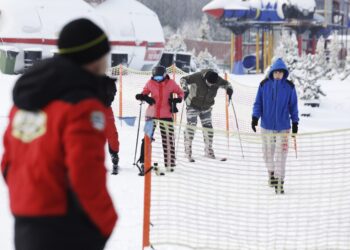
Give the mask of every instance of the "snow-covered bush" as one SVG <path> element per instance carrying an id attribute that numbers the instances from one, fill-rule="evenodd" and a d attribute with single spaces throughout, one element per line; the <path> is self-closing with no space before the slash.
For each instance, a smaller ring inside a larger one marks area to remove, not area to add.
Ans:
<path id="1" fill-rule="evenodd" d="M 308 54 L 302 56 L 296 66 L 292 73 L 292 81 L 296 84 L 299 98 L 302 100 L 319 100 L 321 96 L 325 96 L 325 93 L 321 90 L 321 86 L 317 82 L 323 75 L 323 70 L 321 72 L 316 59 L 317 55 Z"/>
<path id="2" fill-rule="evenodd" d="M 177 33 L 170 36 L 170 37 L 165 46 L 165 51 L 176 52 L 182 52 L 187 51 L 187 47 L 184 41 L 184 40 L 183 36 Z"/>
<path id="3" fill-rule="evenodd" d="M 205 51 L 198 52 L 200 53 L 193 59 L 196 65 L 197 70 L 207 69 L 209 68 L 214 70 L 217 72 L 219 72 L 219 68 L 216 62 L 216 58 L 209 53 L 207 49 L 203 50 Z"/>

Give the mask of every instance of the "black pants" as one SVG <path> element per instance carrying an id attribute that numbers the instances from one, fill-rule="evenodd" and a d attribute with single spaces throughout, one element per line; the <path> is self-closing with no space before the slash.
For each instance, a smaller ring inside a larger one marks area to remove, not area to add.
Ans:
<path id="1" fill-rule="evenodd" d="M 72 206 L 71 199 L 68 212 L 65 216 L 47 216 L 25 217 L 15 216 L 15 249 L 18 250 L 100 250 L 104 249 L 107 238 L 103 237 L 95 225 L 90 220 L 84 212 L 76 205 Z"/>
<path id="2" fill-rule="evenodd" d="M 171 118 L 161 118 L 161 119 L 153 121 L 153 134 L 157 126 L 158 121 L 159 122 L 162 141 L 164 160 L 165 167 L 171 166 L 175 166 L 176 165 L 175 158 L 175 145 L 174 132 L 173 119 Z M 141 150 L 140 158 L 139 159 L 140 163 L 144 163 L 144 139 L 142 139 Z"/>

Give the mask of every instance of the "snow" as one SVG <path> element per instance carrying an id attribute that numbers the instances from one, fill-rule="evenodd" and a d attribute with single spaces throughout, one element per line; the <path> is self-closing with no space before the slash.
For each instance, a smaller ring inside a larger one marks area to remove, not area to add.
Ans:
<path id="1" fill-rule="evenodd" d="M 134 127 L 129 127 L 124 124 L 117 122 L 121 144 L 120 161 L 121 170 L 119 175 L 116 176 L 108 175 L 108 188 L 120 216 L 118 224 L 106 246 L 106 250 L 130 250 L 141 249 L 142 239 L 143 203 L 143 178 L 137 175 L 138 171 L 132 164 L 133 163 L 137 125 Z M 301 117 L 300 126 L 300 133 L 331 130 L 346 128 L 350 128 L 350 116 L 347 114 L 350 109 L 350 80 L 343 81 L 335 80 L 329 81 L 323 79 L 320 83 L 327 96 L 322 98 L 320 108 L 312 110 L 312 117 L 309 118 Z M 13 219 L 9 209 L 9 204 L 7 190 L 2 178 L 0 178 L 0 246 L 1 250 L 14 250 L 13 241 Z M 2 134 L 7 124 L 7 115 L 12 103 L 11 91 L 14 83 L 19 76 L 11 76 L 0 74 L 0 99 L 3 101 L 0 109 L 0 129 Z M 231 75 L 231 79 L 235 84 L 239 84 L 255 92 L 259 82 L 265 77 L 262 75 Z M 305 198 L 305 194 L 286 196 L 280 199 L 274 200 L 272 196 L 268 196 L 264 193 L 259 191 L 256 195 L 269 199 L 271 203 L 267 209 L 271 206 L 274 206 L 289 200 L 292 201 L 298 197 Z M 260 211 L 255 211 L 253 206 L 243 213 L 252 215 Z M 232 160 L 225 163 L 219 163 L 224 168 L 231 168 Z M 245 239 L 253 237 L 255 235 L 245 235 L 243 230 L 238 234 Z M 109 158 L 106 147 L 106 166 L 111 169 Z M 312 205 L 319 204 L 315 201 L 305 204 L 312 212 Z M 133 99 L 136 92 L 140 91 L 140 89 L 135 89 L 135 93 L 131 94 L 125 98 Z M 328 200 L 320 200 L 321 204 L 328 208 Z M 310 226 L 301 221 L 297 225 L 306 227 Z M 182 178 L 180 172 L 172 178 Z M 292 212 L 289 207 L 284 207 L 288 213 Z M 178 247 L 174 248 L 165 248 L 170 250 L 181 248 Z M 241 202 L 244 202 L 241 196 L 238 196 Z M 138 109 L 136 101 L 134 109 Z M 300 110 L 303 110 L 304 106 L 299 106 Z M 0 154 L 2 151 L 2 146 L 0 146 Z M 216 179 L 210 179 L 215 183 Z M 238 190 L 243 186 L 237 186 Z M 256 243 L 264 244 L 264 241 Z M 293 221 L 286 222 L 293 224 Z M 257 225 L 258 228 L 264 225 Z M 294 218 L 292 213 L 290 218 Z M 250 113 L 244 115 L 250 116 Z"/>

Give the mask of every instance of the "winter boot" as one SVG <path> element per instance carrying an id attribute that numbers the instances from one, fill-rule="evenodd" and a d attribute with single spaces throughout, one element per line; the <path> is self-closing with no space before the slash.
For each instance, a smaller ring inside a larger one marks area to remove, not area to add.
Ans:
<path id="1" fill-rule="evenodd" d="M 212 159 L 215 159 L 216 158 L 214 152 L 212 148 L 209 148 L 205 150 L 205 157 Z"/>
<path id="2" fill-rule="evenodd" d="M 283 184 L 284 186 L 284 180 L 280 179 L 276 179 L 277 181 L 277 185 L 275 187 L 275 193 L 278 194 L 284 194 L 284 189 Z"/>
<path id="3" fill-rule="evenodd" d="M 117 165 L 113 165 L 112 175 L 117 175 L 119 170 L 119 167 Z"/>
<path id="4" fill-rule="evenodd" d="M 156 175 L 161 176 L 165 175 L 165 173 L 163 169 L 157 164 L 159 163 L 154 163 L 153 166 L 153 170 L 155 171 Z"/>
<path id="5" fill-rule="evenodd" d="M 271 187 L 275 187 L 277 184 L 277 179 L 275 179 L 274 174 L 274 172 L 269 172 L 269 176 L 268 185 Z"/>
<path id="6" fill-rule="evenodd" d="M 192 157 L 192 146 L 190 142 L 189 141 L 185 141 L 185 156 L 188 160 L 190 162 L 195 162 L 195 161 Z"/>
<path id="7" fill-rule="evenodd" d="M 119 171 L 119 157 L 117 152 L 112 152 L 110 153 L 113 166 L 112 174 L 115 175 L 117 175 Z"/>
<path id="8" fill-rule="evenodd" d="M 170 166 L 165 166 L 166 171 L 169 172 L 174 172 L 175 171 L 175 167 L 176 165 L 172 163 Z"/>

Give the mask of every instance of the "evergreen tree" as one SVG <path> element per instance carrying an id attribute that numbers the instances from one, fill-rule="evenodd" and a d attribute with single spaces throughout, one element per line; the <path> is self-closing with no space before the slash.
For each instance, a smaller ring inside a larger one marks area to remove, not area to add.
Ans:
<path id="1" fill-rule="evenodd" d="M 297 63 L 300 59 L 298 53 L 298 46 L 296 37 L 294 33 L 290 34 L 290 31 L 286 30 L 283 30 L 280 38 L 280 42 L 278 45 L 275 50 L 275 55 L 273 59 L 273 61 L 278 58 L 282 58 L 286 64 L 286 66 L 289 68 L 291 79 L 293 75 L 293 71 L 296 67 Z"/>
<path id="2" fill-rule="evenodd" d="M 275 51 L 275 55 L 274 59 L 278 58 L 282 58 L 289 70 L 289 77 L 294 83 L 300 99 L 305 100 L 316 100 L 320 99 L 320 97 L 325 95 L 320 86 L 317 82 L 324 74 L 325 67 L 320 66 L 317 58 L 326 59 L 322 57 L 326 54 L 319 52 L 319 55 L 303 55 L 299 58 L 298 51 L 298 45 L 295 33 L 290 34 L 288 31 L 283 31 L 281 37 L 280 42 Z"/>
<path id="3" fill-rule="evenodd" d="M 328 48 L 329 48 L 329 54 L 328 67 L 329 71 L 327 74 L 327 78 L 330 79 L 331 79 L 340 72 L 340 62 L 339 58 L 340 44 L 337 31 L 334 31 L 332 35 L 332 39 L 330 40 Z"/>
<path id="4" fill-rule="evenodd" d="M 344 70 L 340 76 L 340 79 L 343 80 L 347 79 L 350 75 L 350 50 L 348 50 L 347 53 L 345 65 Z"/>
<path id="5" fill-rule="evenodd" d="M 321 90 L 321 86 L 317 82 L 323 75 L 323 71 L 320 71 L 317 60 L 316 61 L 317 55 L 307 54 L 309 55 L 303 55 L 300 60 L 296 65 L 296 67 L 293 72 L 293 79 L 297 86 L 298 95 L 301 100 L 319 100 L 321 96 L 325 96 L 325 93 Z"/>
<path id="6" fill-rule="evenodd" d="M 200 26 L 199 27 L 199 38 L 202 40 L 212 40 L 210 34 L 210 28 L 207 15 L 203 15 Z"/>
<path id="7" fill-rule="evenodd" d="M 329 64 L 328 64 L 326 52 L 325 47 L 325 39 L 321 36 L 318 41 L 317 43 L 316 50 L 315 58 L 317 65 L 317 70 L 322 74 L 321 78 L 326 78 L 326 77 L 330 70 Z"/>
<path id="8" fill-rule="evenodd" d="M 185 42 L 184 44 L 184 40 L 183 36 L 177 33 L 171 36 L 165 46 L 165 51 L 174 52 L 182 52 L 187 51 L 187 48 Z"/>
<path id="9" fill-rule="evenodd" d="M 206 48 L 204 51 L 200 51 L 196 58 L 194 58 L 194 63 L 195 61 L 197 70 L 208 69 L 212 69 L 217 72 L 219 72 L 219 68 L 216 62 L 216 58 L 211 55 Z"/>

